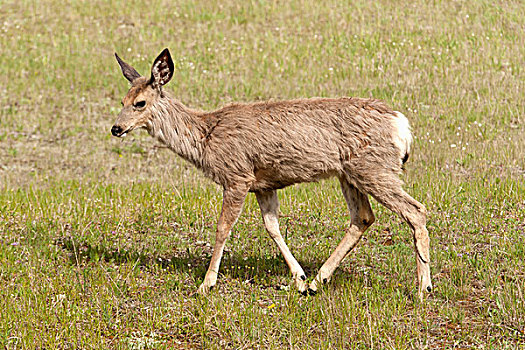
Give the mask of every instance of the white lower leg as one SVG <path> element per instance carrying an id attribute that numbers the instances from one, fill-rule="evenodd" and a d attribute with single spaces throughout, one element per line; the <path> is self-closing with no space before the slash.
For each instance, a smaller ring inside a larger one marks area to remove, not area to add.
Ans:
<path id="1" fill-rule="evenodd" d="M 203 282 L 199 288 L 197 293 L 205 294 L 216 284 L 218 273 L 222 257 L 225 244 L 230 234 L 231 229 L 237 220 L 241 212 L 243 203 L 249 187 L 242 183 L 237 187 L 225 188 L 223 195 L 223 204 L 220 217 L 218 221 L 217 228 L 216 238 L 212 256 L 208 269 Z"/>
<path id="2" fill-rule="evenodd" d="M 327 283 L 330 279 L 335 270 L 340 264 L 344 258 L 353 247 L 357 244 L 361 237 L 364 230 L 360 229 L 356 226 L 352 225 L 345 236 L 336 249 L 320 269 L 315 279 L 310 285 L 309 289 L 313 292 L 317 291 L 319 284 Z"/>
<path id="3" fill-rule="evenodd" d="M 272 237 L 278 246 L 286 262 L 290 269 L 295 285 L 299 292 L 305 292 L 307 288 L 306 281 L 306 276 L 302 268 L 290 251 L 284 240 L 280 234 L 277 236 L 272 236 Z"/>
<path id="4" fill-rule="evenodd" d="M 307 288 L 306 281 L 306 276 L 302 268 L 289 249 L 280 232 L 278 220 L 279 210 L 279 203 L 276 191 L 270 191 L 266 192 L 258 192 L 256 195 L 261 211 L 265 227 L 270 236 L 274 240 L 282 254 L 292 274 L 296 288 L 303 294 Z"/>
<path id="5" fill-rule="evenodd" d="M 286 262 L 289 267 L 293 277 L 295 285 L 300 292 L 305 292 L 307 287 L 305 280 L 306 280 L 306 276 L 302 268 L 293 255 L 289 249 L 281 234 L 279 229 L 277 217 L 276 217 L 270 213 L 263 214 L 263 216 L 266 228 L 270 235 L 277 245 L 283 256 Z"/>
<path id="6" fill-rule="evenodd" d="M 198 294 L 204 294 L 208 293 L 213 286 L 215 286 L 217 280 L 219 268 L 223 253 L 225 241 L 216 241 L 209 267 L 206 273 L 204 280 L 198 289 Z"/>
<path id="7" fill-rule="evenodd" d="M 344 258 L 354 247 L 358 242 L 364 232 L 375 220 L 367 195 L 361 192 L 354 186 L 350 184 L 345 177 L 339 178 L 342 191 L 350 213 L 352 217 L 350 227 L 341 242 L 332 254 L 320 269 L 315 279 L 310 285 L 309 289 L 311 293 L 316 293 L 319 284 L 328 282 L 336 269 L 340 264 Z"/>
<path id="8" fill-rule="evenodd" d="M 425 227 L 415 230 L 414 239 L 415 237 L 415 248 L 417 267 L 418 289 L 419 298 L 422 299 L 424 292 L 431 292 L 433 287 L 432 286 L 430 270 L 429 259 L 429 239 L 427 231 Z"/>

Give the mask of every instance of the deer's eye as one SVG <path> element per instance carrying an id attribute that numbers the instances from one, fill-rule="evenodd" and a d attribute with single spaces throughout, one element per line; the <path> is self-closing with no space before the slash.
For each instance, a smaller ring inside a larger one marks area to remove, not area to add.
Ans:
<path id="1" fill-rule="evenodd" d="M 142 100 L 142 101 L 135 102 L 134 107 L 137 108 L 141 108 L 145 107 L 146 101 Z"/>

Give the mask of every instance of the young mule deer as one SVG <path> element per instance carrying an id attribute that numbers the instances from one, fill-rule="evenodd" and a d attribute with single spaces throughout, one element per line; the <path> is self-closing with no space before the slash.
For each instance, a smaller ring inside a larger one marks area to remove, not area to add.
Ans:
<path id="1" fill-rule="evenodd" d="M 394 111 L 382 102 L 374 99 L 348 98 L 329 99 L 325 98 L 301 99 L 276 102 L 261 102 L 246 104 L 232 104 L 210 113 L 190 109 L 161 89 L 172 78 L 174 67 L 169 51 L 165 49 L 154 61 L 149 78 L 143 77 L 132 67 L 115 55 L 123 74 L 132 84 L 122 102 L 123 108 L 111 130 L 113 136 L 122 137 L 136 128 L 143 128 L 177 154 L 197 167 L 223 188 L 223 204 L 217 227 L 215 244 L 210 264 L 202 284 L 197 291 L 202 294 L 207 293 L 216 283 L 224 246 L 234 224 L 237 220 L 248 192 L 254 192 L 260 207 L 264 224 L 269 234 L 278 246 L 291 271 L 298 292 L 315 294 L 321 283 L 326 283 L 344 258 L 358 242 L 365 231 L 375 220 L 368 198 L 368 194 L 404 219 L 412 229 L 415 246 L 419 297 L 432 290 L 429 263 L 429 238 L 426 226 L 426 208 L 406 193 L 398 176 L 408 156 L 412 139 L 408 121 L 402 113 Z M 308 287 L 304 271 L 292 254 L 280 233 L 278 221 L 279 207 L 277 190 L 296 183 L 316 181 L 333 176 L 338 178 L 351 215 L 350 226 L 341 242 L 320 269 L 312 283 Z"/>

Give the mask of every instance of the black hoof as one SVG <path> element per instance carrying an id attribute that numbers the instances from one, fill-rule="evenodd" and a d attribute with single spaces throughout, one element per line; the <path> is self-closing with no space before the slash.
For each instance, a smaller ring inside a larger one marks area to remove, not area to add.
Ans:
<path id="1" fill-rule="evenodd" d="M 304 296 L 307 296 L 308 295 L 308 291 L 306 290 L 302 291 L 300 291 L 300 294 Z"/>
<path id="2" fill-rule="evenodd" d="M 308 288 L 308 294 L 311 296 L 315 296 L 317 293 L 317 291 L 310 288 Z"/>
<path id="3" fill-rule="evenodd" d="M 427 286 L 426 290 L 428 291 L 426 292 L 430 292 L 428 293 L 432 292 L 432 287 L 431 286 Z"/>
<path id="4" fill-rule="evenodd" d="M 302 275 L 300 276 L 301 280 L 305 281 L 306 280 L 306 276 L 304 275 Z"/>

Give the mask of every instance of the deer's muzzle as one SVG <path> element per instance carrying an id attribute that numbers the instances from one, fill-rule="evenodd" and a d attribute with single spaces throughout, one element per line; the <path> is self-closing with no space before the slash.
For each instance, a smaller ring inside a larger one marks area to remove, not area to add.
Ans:
<path id="1" fill-rule="evenodd" d="M 114 125 L 111 130 L 112 135 L 118 137 L 122 137 L 125 133 L 126 132 L 122 129 L 123 128 L 117 125 Z"/>

